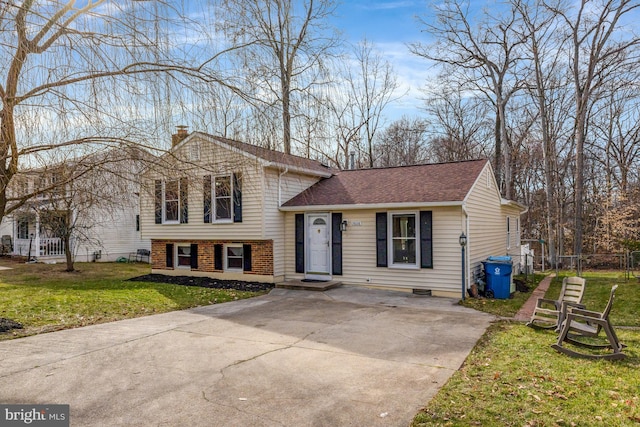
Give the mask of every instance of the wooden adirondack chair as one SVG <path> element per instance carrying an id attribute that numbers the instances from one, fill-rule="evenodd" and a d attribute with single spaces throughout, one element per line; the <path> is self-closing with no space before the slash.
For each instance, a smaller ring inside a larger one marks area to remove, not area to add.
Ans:
<path id="1" fill-rule="evenodd" d="M 533 328 L 548 329 L 559 329 L 566 315 L 568 308 L 572 306 L 584 308 L 581 302 L 584 295 L 586 280 L 579 277 L 565 277 L 563 281 L 559 297 L 555 300 L 540 298 L 537 300 L 535 309 L 530 320 L 526 325 Z"/>
<path id="2" fill-rule="evenodd" d="M 609 316 L 615 297 L 615 292 L 618 285 L 612 287 L 609 300 L 603 312 L 602 313 L 576 308 L 569 309 L 567 316 L 562 325 L 561 330 L 556 344 L 550 346 L 558 351 L 573 357 L 579 357 L 595 359 L 600 358 L 614 360 L 620 360 L 625 358 L 625 354 L 621 351 L 626 346 L 619 342 L 618 338 L 609 320 Z M 574 345 L 594 349 L 612 349 L 613 353 L 592 354 L 579 352 L 563 346 L 563 342 L 568 342 Z M 600 344 L 583 340 L 585 339 L 598 338 L 601 330 L 604 330 L 608 344 Z"/>

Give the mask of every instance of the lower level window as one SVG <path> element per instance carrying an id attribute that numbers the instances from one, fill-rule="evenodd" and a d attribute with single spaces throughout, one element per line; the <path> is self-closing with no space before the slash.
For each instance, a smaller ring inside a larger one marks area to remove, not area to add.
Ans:
<path id="1" fill-rule="evenodd" d="M 177 248 L 177 265 L 180 267 L 191 267 L 191 245 L 179 245 Z"/>
<path id="2" fill-rule="evenodd" d="M 243 245 L 227 245 L 226 248 L 226 270 L 230 270 L 243 271 Z"/>

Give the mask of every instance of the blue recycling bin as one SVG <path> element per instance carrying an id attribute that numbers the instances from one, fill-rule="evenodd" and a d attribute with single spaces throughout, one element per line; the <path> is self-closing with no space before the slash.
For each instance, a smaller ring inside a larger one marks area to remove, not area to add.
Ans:
<path id="1" fill-rule="evenodd" d="M 499 299 L 507 299 L 510 297 L 511 285 L 512 261 L 510 256 L 491 256 L 481 263 L 483 263 L 486 279 L 485 295 L 489 294 L 489 297 L 492 293 L 494 298 Z"/>

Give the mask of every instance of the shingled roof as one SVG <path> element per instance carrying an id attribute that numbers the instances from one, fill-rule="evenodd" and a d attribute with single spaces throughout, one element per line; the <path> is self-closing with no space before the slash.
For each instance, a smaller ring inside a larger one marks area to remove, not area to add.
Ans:
<path id="1" fill-rule="evenodd" d="M 339 171 L 329 178 L 323 179 L 292 199 L 283 204 L 283 207 L 310 206 L 351 205 L 418 203 L 462 202 L 489 160 L 483 160 L 418 165 L 410 166 Z"/>
<path id="2" fill-rule="evenodd" d="M 225 138 L 200 132 L 195 132 L 191 135 L 197 135 L 206 140 L 219 143 L 249 154 L 271 163 L 313 173 L 319 176 L 323 176 L 327 177 L 331 175 L 332 169 L 318 161 L 269 149 L 262 147 Z"/>

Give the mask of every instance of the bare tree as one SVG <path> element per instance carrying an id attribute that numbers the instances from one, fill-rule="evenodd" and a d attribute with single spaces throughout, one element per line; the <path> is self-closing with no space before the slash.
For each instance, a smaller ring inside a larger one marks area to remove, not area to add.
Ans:
<path id="1" fill-rule="evenodd" d="M 376 166 L 386 167 L 412 165 L 426 162 L 428 160 L 427 147 L 427 123 L 424 119 L 416 118 L 403 117 L 387 127 L 380 135 L 377 142 L 374 147 L 374 151 L 376 155 Z"/>
<path id="2" fill-rule="evenodd" d="M 560 48 L 565 41 L 557 35 L 560 23 L 556 12 L 542 4 L 519 0 L 512 0 L 512 7 L 520 16 L 522 23 L 522 38 L 527 41 L 525 45 L 530 66 L 527 93 L 532 99 L 537 110 L 536 114 L 539 124 L 537 133 L 542 142 L 544 188 L 546 212 L 546 231 L 545 238 L 550 262 L 555 265 L 557 246 L 557 226 L 559 219 L 559 211 L 557 186 L 562 185 L 558 177 L 558 151 L 557 147 L 562 136 L 563 124 L 567 122 L 569 117 L 566 113 L 572 109 L 566 103 L 568 96 L 568 78 L 562 70 L 562 62 L 564 58 L 564 51 Z"/>
<path id="3" fill-rule="evenodd" d="M 57 253 L 64 253 L 66 258 L 66 272 L 74 271 L 75 256 L 80 246 L 99 248 L 103 245 L 96 227 L 112 228 L 122 220 L 119 216 L 134 210 L 138 205 L 138 176 L 144 166 L 153 165 L 153 158 L 147 152 L 134 147 L 124 149 L 109 149 L 77 158 L 49 158 L 47 166 L 41 168 L 19 172 L 9 189 L 8 193 L 17 198 L 26 196 L 27 201 L 19 212 L 21 216 L 37 213 L 41 246 L 38 250 L 46 254 Z M 33 198 L 30 194 L 37 193 L 37 198 Z"/>
<path id="4" fill-rule="evenodd" d="M 355 60 L 357 64 L 357 71 L 350 71 L 347 75 L 350 88 L 350 95 L 357 107 L 362 125 L 362 137 L 365 147 L 368 166 L 373 167 L 375 162 L 373 146 L 373 142 L 383 118 L 382 114 L 385 108 L 392 102 L 399 99 L 402 95 L 396 93 L 398 87 L 397 78 L 390 63 L 384 60 L 380 54 L 375 52 L 373 45 L 365 39 L 354 48 Z"/>
<path id="5" fill-rule="evenodd" d="M 217 55 L 203 57 L 202 52 L 192 55 L 182 50 L 176 33 L 188 29 L 197 31 L 196 23 L 188 19 L 170 2 L 152 2 L 103 0 L 42 2 L 27 0 L 0 3 L 0 54 L 4 60 L 0 64 L 0 218 L 24 204 L 27 199 L 21 197 L 8 202 L 6 188 L 20 168 L 37 166 L 50 160 L 46 153 L 61 151 L 73 156 L 83 155 L 95 149 L 95 143 L 116 145 L 136 143 L 153 147 L 175 104 L 171 100 L 169 82 L 187 76 L 211 83 L 225 84 L 217 71 L 203 67 Z M 160 35 L 169 31 L 174 31 L 174 39 Z"/>
<path id="6" fill-rule="evenodd" d="M 511 197 L 512 189 L 510 163 L 510 149 L 507 130 L 507 107 L 512 96 L 521 89 L 522 85 L 519 69 L 521 65 L 521 48 L 524 41 L 516 30 L 519 24 L 517 15 L 511 10 L 507 10 L 504 16 L 491 17 L 486 11 L 483 19 L 478 26 L 472 25 L 472 19 L 469 15 L 468 3 L 458 0 L 446 0 L 434 6 L 435 18 L 432 24 L 425 19 L 420 21 L 427 31 L 438 40 L 432 44 L 414 43 L 410 45 L 411 52 L 445 66 L 444 73 L 448 74 L 450 79 L 458 81 L 461 86 L 477 90 L 485 95 L 495 108 L 495 133 L 494 162 L 497 179 L 507 198 Z"/>
<path id="7" fill-rule="evenodd" d="M 635 87 L 620 87 L 616 84 L 615 90 L 611 91 L 607 98 L 603 100 L 602 112 L 594 120 L 592 131 L 595 140 L 602 143 L 594 146 L 593 159 L 604 167 L 607 192 L 610 194 L 614 191 L 618 191 L 625 195 L 630 189 L 630 181 L 634 171 L 640 169 L 640 95 Z"/>
<path id="8" fill-rule="evenodd" d="M 467 160 L 490 156 L 490 146 L 485 142 L 490 139 L 492 125 L 486 103 L 469 93 L 465 93 L 460 87 L 448 87 L 447 81 L 437 80 L 433 88 L 425 90 L 426 96 L 424 108 L 430 125 L 428 129 L 431 138 L 429 144 L 432 161 L 441 162 Z"/>
<path id="9" fill-rule="evenodd" d="M 602 96 L 601 91 L 606 83 L 616 78 L 624 78 L 624 74 L 633 70 L 638 64 L 638 53 L 637 48 L 640 43 L 640 38 L 633 33 L 622 34 L 620 30 L 622 19 L 640 7 L 639 2 L 632 0 L 607 0 L 596 4 L 588 0 L 581 0 L 576 9 L 562 10 L 558 8 L 552 8 L 562 19 L 567 29 L 567 36 L 571 43 L 570 66 L 574 88 L 575 110 L 574 138 L 575 144 L 575 194 L 574 253 L 578 255 L 582 254 L 584 211 L 583 207 L 585 190 L 585 146 L 590 114 L 594 103 Z"/>
<path id="10" fill-rule="evenodd" d="M 291 121 L 294 117 L 294 95 L 308 92 L 311 86 L 324 82 L 322 75 L 324 63 L 334 47 L 336 40 L 327 27 L 329 18 L 335 10 L 335 3 L 331 0 L 306 0 L 302 2 L 294 2 L 286 0 L 223 0 L 219 2 L 223 20 L 220 25 L 232 44 L 244 46 L 241 64 L 246 66 L 247 78 L 256 82 L 257 93 L 252 95 L 254 102 L 264 101 L 267 105 L 278 104 L 281 113 L 283 149 L 285 153 L 292 153 Z"/>

